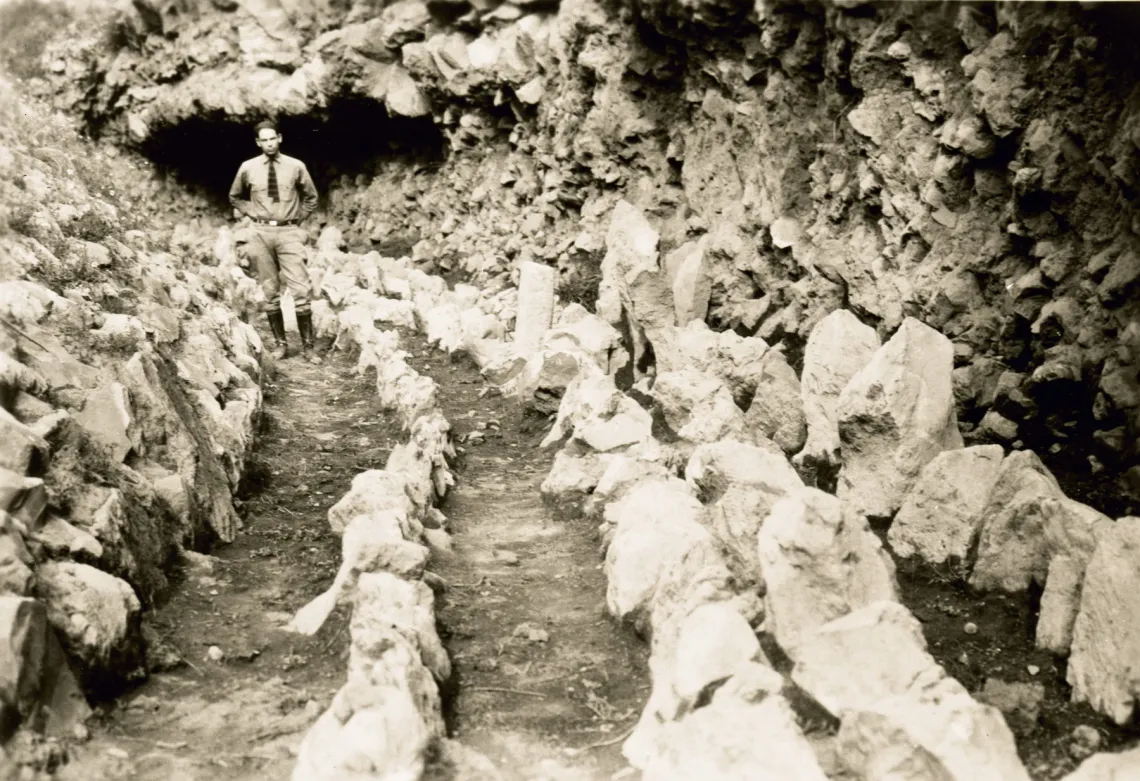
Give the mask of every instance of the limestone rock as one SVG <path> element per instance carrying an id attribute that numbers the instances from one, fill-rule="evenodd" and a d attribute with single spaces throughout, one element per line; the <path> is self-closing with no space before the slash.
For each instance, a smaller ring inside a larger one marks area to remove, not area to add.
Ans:
<path id="1" fill-rule="evenodd" d="M 832 496 L 815 489 L 807 488 L 796 495 L 776 501 L 758 536 L 758 549 L 761 569 L 766 587 L 767 626 L 783 649 L 795 660 L 798 647 L 810 633 L 832 620 L 875 601 L 896 599 L 894 565 L 863 517 Z"/>
<path id="2" fill-rule="evenodd" d="M 957 423 L 952 389 L 953 345 L 945 336 L 915 319 L 907 318 L 893 337 L 876 352 L 869 363 L 850 380 L 841 393 L 836 406 L 842 450 L 842 467 L 839 475 L 838 496 L 859 512 L 872 517 L 888 517 L 896 511 L 926 464 L 940 452 L 963 446 Z"/>
<path id="3" fill-rule="evenodd" d="M 0 468 L 22 475 L 27 474 L 43 464 L 49 451 L 49 447 L 46 441 L 4 408 L 0 406 Z"/>
<path id="4" fill-rule="evenodd" d="M 515 352 L 519 355 L 529 358 L 539 347 L 547 330 L 551 325 L 554 306 L 554 290 L 557 273 L 553 267 L 533 262 L 523 262 L 519 270 L 519 305 L 514 340 Z"/>
<path id="5" fill-rule="evenodd" d="M 681 438 L 699 444 L 716 441 L 726 436 L 735 435 L 740 438 L 744 427 L 744 416 L 735 404 L 726 386 L 716 378 L 693 368 L 659 373 L 652 389 L 652 396 L 660 407 L 667 425 Z"/>
<path id="6" fill-rule="evenodd" d="M 382 649 L 374 662 L 350 678 L 337 694 L 329 708 L 310 729 L 301 744 L 292 776 L 293 781 L 337 781 L 347 778 L 382 777 L 392 779 L 416 779 L 423 775 L 426 750 L 431 740 L 443 736 L 442 720 L 438 716 L 439 698 L 435 683 L 420 663 L 415 651 L 405 642 L 394 642 Z"/>
<path id="7" fill-rule="evenodd" d="M 571 438 L 572 442 L 601 453 L 619 452 L 646 443 L 651 439 L 652 419 L 649 413 L 630 397 L 618 393 L 609 398 L 605 406 L 596 410 L 575 424 Z"/>
<path id="8" fill-rule="evenodd" d="M 1098 753 L 1088 758 L 1073 772 L 1063 777 L 1062 781 L 1130 781 L 1140 775 L 1140 747 L 1117 753 Z"/>
<path id="9" fill-rule="evenodd" d="M 804 636 L 796 652 L 792 679 L 835 716 L 840 717 L 848 710 L 869 707 L 882 698 L 905 693 L 944 678 L 946 674 L 927 651 L 920 622 L 904 607 L 895 601 L 880 601 L 871 603 L 833 620 Z"/>
<path id="10" fill-rule="evenodd" d="M 665 641 L 655 633 L 650 661 L 653 689 L 637 728 L 642 734 L 630 739 L 632 744 L 652 742 L 662 724 L 680 719 L 697 708 L 700 699 L 708 694 L 711 687 L 721 683 L 754 659 L 766 663 L 754 630 L 739 612 L 725 603 L 710 603 L 699 606 L 683 618 Z"/>
<path id="11" fill-rule="evenodd" d="M 35 600 L 16 596 L 0 596 L 0 740 L 7 740 L 11 729 L 33 712 L 40 694 L 45 662 L 48 624 L 44 606 Z"/>
<path id="12" fill-rule="evenodd" d="M 27 477 L 0 466 L 0 510 L 11 516 L 30 529 L 37 528 L 48 502 L 48 498 L 44 482 L 41 478 Z"/>
<path id="13" fill-rule="evenodd" d="M 1103 531 L 1087 568 L 1080 597 L 1080 607 L 1073 629 L 1072 646 L 1066 680 L 1073 686 L 1073 701 L 1086 702 L 1121 725 L 1132 717 L 1140 690 L 1135 678 L 1135 663 L 1140 656 L 1140 518 L 1123 518 Z"/>
<path id="14" fill-rule="evenodd" d="M 582 364 L 591 360 L 586 354 L 576 350 L 540 350 L 532 353 L 524 368 L 512 384 L 519 399 L 522 404 L 544 414 L 550 414 L 557 411 L 566 389 L 578 375 Z"/>
<path id="15" fill-rule="evenodd" d="M 356 602 L 350 625 L 352 641 L 349 663 L 349 677 L 364 675 L 387 648 L 401 641 L 409 644 L 418 651 L 423 663 L 438 682 L 450 678 L 451 663 L 436 631 L 434 609 L 434 595 L 430 587 L 421 581 L 410 582 L 387 572 L 361 573 L 358 580 Z"/>
<path id="16" fill-rule="evenodd" d="M 620 619 L 629 620 L 644 631 L 648 630 L 648 608 L 660 581 L 665 578 L 668 570 L 677 567 L 699 547 L 715 550 L 715 541 L 697 519 L 703 508 L 680 481 L 645 481 L 623 500 L 615 534 L 607 549 L 605 563 L 607 582 L 606 603 L 611 614 Z"/>
<path id="17" fill-rule="evenodd" d="M 811 472 L 833 468 L 838 465 L 839 435 L 837 405 L 840 394 L 849 381 L 870 362 L 880 345 L 875 329 L 863 324 L 849 310 L 836 310 L 825 317 L 812 328 L 805 347 L 801 384 L 804 414 L 808 431 L 806 444 L 795 459 L 796 465 Z"/>
<path id="18" fill-rule="evenodd" d="M 594 489 L 583 505 L 585 516 L 592 518 L 597 517 L 609 506 L 622 498 L 640 482 L 649 479 L 666 479 L 675 475 L 669 464 L 669 452 L 655 440 L 650 440 L 642 446 L 631 449 L 625 453 L 612 455 L 605 459 L 605 467 Z"/>
<path id="19" fill-rule="evenodd" d="M 563 450 L 557 454 L 549 472 L 539 488 L 545 504 L 550 508 L 557 518 L 570 519 L 581 516 L 584 502 L 593 491 L 606 468 L 608 456 L 602 456 L 592 453 L 579 455 Z"/>
<path id="20" fill-rule="evenodd" d="M 735 564 L 734 569 L 745 582 L 761 582 L 759 558 L 756 545 L 758 531 L 777 501 L 796 494 L 804 488 L 802 480 L 783 456 L 766 449 L 729 440 L 699 446 L 693 452 L 684 471 L 686 479 L 706 506 L 703 521 L 727 550 Z"/>
<path id="21" fill-rule="evenodd" d="M 1008 455 L 1002 463 L 987 506 L 983 513 L 984 522 L 980 532 L 975 564 L 970 579 L 970 584 L 979 589 L 1000 589 L 1010 593 L 1026 590 L 1031 582 L 1045 583 L 1050 561 L 1057 554 L 1068 554 L 1080 561 L 1087 561 L 1095 546 L 1094 527 L 1108 520 L 1105 516 L 1065 496 L 1053 476 L 1032 451 L 1016 451 Z"/>
<path id="22" fill-rule="evenodd" d="M 1036 647 L 1061 655 L 1067 654 L 1071 648 L 1073 627 L 1079 610 L 1081 595 L 1088 559 L 1084 556 L 1073 556 L 1058 553 L 1049 563 L 1045 588 L 1042 594 L 1035 633 Z"/>
<path id="23" fill-rule="evenodd" d="M 560 313 L 558 321 L 542 338 L 542 349 L 582 352 L 590 356 L 598 367 L 606 374 L 613 374 L 628 362 L 628 356 L 621 346 L 621 336 L 618 331 L 599 317 L 590 313 L 579 304 L 571 303 Z"/>
<path id="24" fill-rule="evenodd" d="M 81 662 L 89 683 L 105 677 L 118 677 L 135 671 L 141 659 L 137 632 L 140 604 L 133 590 L 125 581 L 87 565 L 63 561 L 48 561 L 37 567 L 35 595 L 45 604 L 49 621 L 59 634 L 68 652 Z"/>
<path id="25" fill-rule="evenodd" d="M 685 781 L 689 779 L 705 779 L 723 781 L 734 779 L 824 781 L 827 777 L 821 769 L 810 744 L 796 725 L 795 716 L 786 700 L 778 694 L 758 694 L 749 699 L 727 696 L 718 691 L 711 703 L 678 722 L 665 725 L 657 738 L 654 751 L 646 752 L 645 761 L 634 764 L 641 767 L 645 781 Z"/>
<path id="26" fill-rule="evenodd" d="M 695 320 L 682 328 L 665 328 L 655 334 L 655 345 L 658 373 L 691 369 L 709 374 L 720 379 L 728 386 L 736 403 L 744 408 L 755 393 L 757 384 L 763 370 L 763 361 L 769 349 L 768 343 L 759 337 L 743 337 L 731 331 L 714 332 L 703 321 Z"/>
<path id="27" fill-rule="evenodd" d="M 351 520 L 358 516 L 393 511 L 402 516 L 401 525 L 404 538 L 413 540 L 417 538 L 416 522 L 411 518 L 416 508 L 405 489 L 406 482 L 403 476 L 383 470 L 368 470 L 353 477 L 350 489 L 328 512 L 330 527 L 334 533 L 341 534 Z"/>
<path id="28" fill-rule="evenodd" d="M 888 538 L 895 553 L 902 557 L 917 556 L 929 563 L 938 564 L 954 557 L 964 562 L 976 538 L 983 519 L 982 512 L 988 503 L 1004 454 L 1002 448 L 996 445 L 984 445 L 941 452 L 923 468 L 912 490 L 906 497 L 888 532 Z"/>
<path id="29" fill-rule="evenodd" d="M 875 781 L 894 779 L 944 779 L 948 781 L 1029 781 L 1029 776 L 1018 757 L 1012 734 L 997 708 L 975 702 L 956 681 L 947 677 L 920 696 L 905 694 L 886 697 L 869 706 L 852 709 L 844 713 L 837 741 L 837 751 L 842 768 L 855 777 Z"/>
<path id="30" fill-rule="evenodd" d="M 702 238 L 699 242 L 689 242 L 677 250 L 682 253 L 672 285 L 676 322 L 680 327 L 692 321 L 704 321 L 707 315 L 712 281 L 708 261 L 705 254 L 706 239 Z"/>
<path id="31" fill-rule="evenodd" d="M 761 360 L 759 374 L 756 378 L 753 398 L 744 417 L 745 430 L 757 432 L 776 443 L 789 457 L 803 448 L 807 437 L 807 428 L 803 405 L 801 383 L 780 349 L 767 350 Z"/>
<path id="32" fill-rule="evenodd" d="M 30 594 L 35 583 L 32 568 L 34 561 L 24 542 L 25 525 L 4 512 L 0 510 L 0 596 L 11 595 L 21 597 Z"/>

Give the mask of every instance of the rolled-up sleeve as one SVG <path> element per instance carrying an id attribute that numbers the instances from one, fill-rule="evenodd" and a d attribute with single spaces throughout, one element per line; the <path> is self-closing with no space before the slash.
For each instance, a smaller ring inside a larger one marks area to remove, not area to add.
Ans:
<path id="1" fill-rule="evenodd" d="M 247 208 L 249 199 L 245 164 L 241 164 L 229 191 L 229 202 L 233 208 L 244 214 L 248 212 Z"/>
<path id="2" fill-rule="evenodd" d="M 305 219 L 315 211 L 318 205 L 318 192 L 306 166 L 302 163 L 300 169 L 297 185 L 302 197 L 301 212 L 301 219 Z"/>

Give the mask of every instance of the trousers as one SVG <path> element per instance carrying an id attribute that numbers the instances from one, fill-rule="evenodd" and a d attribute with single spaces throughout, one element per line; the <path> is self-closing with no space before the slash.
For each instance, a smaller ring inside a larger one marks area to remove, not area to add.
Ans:
<path id="1" fill-rule="evenodd" d="M 309 311 L 311 298 L 311 285 L 305 263 L 305 246 L 306 233 L 301 227 L 256 225 L 245 250 L 255 265 L 265 300 L 265 310 L 271 312 L 280 309 L 280 302 L 284 284 L 292 294 L 296 311 L 302 313 Z"/>

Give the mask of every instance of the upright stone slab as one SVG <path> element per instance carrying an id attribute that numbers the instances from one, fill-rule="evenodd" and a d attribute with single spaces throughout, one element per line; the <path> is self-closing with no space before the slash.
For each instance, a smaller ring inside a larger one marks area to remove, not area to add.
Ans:
<path id="1" fill-rule="evenodd" d="M 1120 724 L 1130 721 L 1140 694 L 1137 671 L 1140 666 L 1140 518 L 1123 518 L 1104 530 L 1086 571 L 1079 609 L 1073 629 L 1072 649 L 1066 679 L 1073 686 L 1073 701 L 1088 703 Z"/>
<path id="2" fill-rule="evenodd" d="M 837 495 L 860 513 L 874 518 L 893 515 L 917 480 L 922 468 L 941 451 L 963 447 L 958 429 L 952 388 L 953 346 L 944 335 L 913 318 L 906 318 L 897 332 L 848 383 L 841 392 L 836 405 L 842 453 Z"/>
<path id="3" fill-rule="evenodd" d="M 800 379 L 804 412 L 807 428 L 807 440 L 794 462 L 801 471 L 814 475 L 837 467 L 840 444 L 836 406 L 840 393 L 854 375 L 869 363 L 880 343 L 875 330 L 861 322 L 849 310 L 836 310 L 825 317 L 812 328 L 805 347 L 804 364 Z"/>
<path id="4" fill-rule="evenodd" d="M 520 269 L 518 309 L 514 342 L 516 354 L 528 357 L 538 350 L 544 335 L 551 324 L 553 314 L 556 271 L 553 267 L 529 261 L 521 263 Z"/>

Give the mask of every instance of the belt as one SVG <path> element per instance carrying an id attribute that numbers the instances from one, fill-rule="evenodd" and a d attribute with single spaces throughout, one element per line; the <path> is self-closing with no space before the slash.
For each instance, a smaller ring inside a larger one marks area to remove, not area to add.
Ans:
<path id="1" fill-rule="evenodd" d="M 251 218 L 255 223 L 272 226 L 284 226 L 299 225 L 301 220 L 271 220 L 253 217 Z"/>

